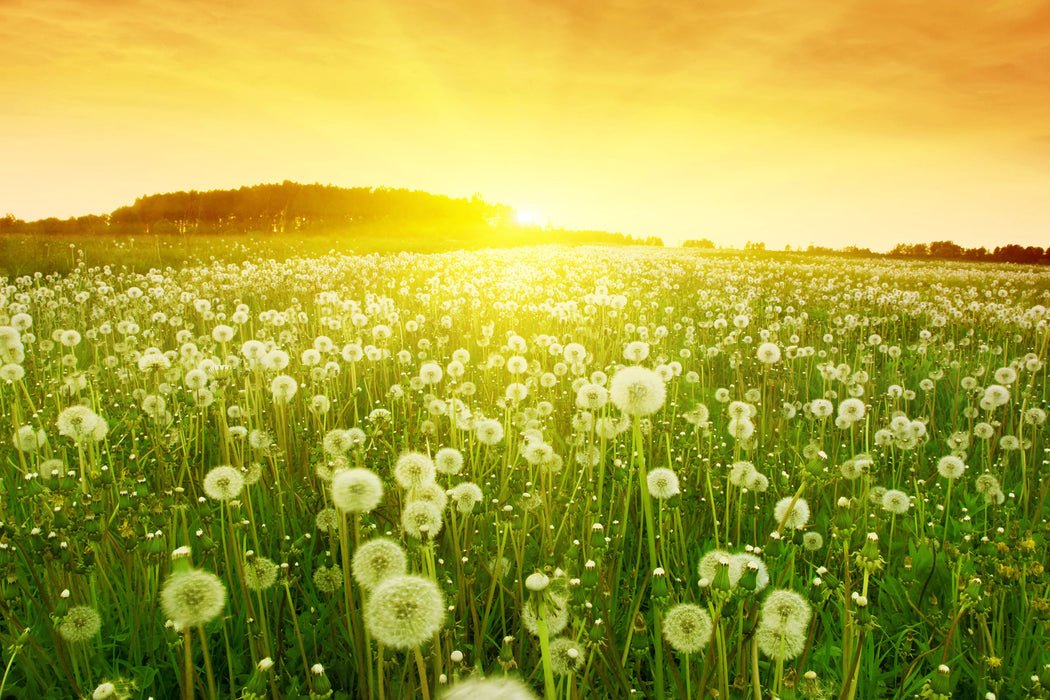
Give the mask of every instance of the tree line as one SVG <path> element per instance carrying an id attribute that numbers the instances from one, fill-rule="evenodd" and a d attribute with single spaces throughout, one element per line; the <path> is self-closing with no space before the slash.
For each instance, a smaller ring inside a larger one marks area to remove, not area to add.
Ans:
<path id="1" fill-rule="evenodd" d="M 642 238 L 602 231 L 582 231 L 517 224 L 513 206 L 489 203 L 477 194 L 469 198 L 454 198 L 418 190 L 377 187 L 344 188 L 330 185 L 302 184 L 285 180 L 279 184 L 263 184 L 232 189 L 201 191 L 193 190 L 143 196 L 109 214 L 24 221 L 9 214 L 0 219 L 0 234 L 76 236 L 100 234 L 131 235 L 244 234 L 305 234 L 331 232 L 371 234 L 387 231 L 408 237 L 438 234 L 464 240 L 484 238 L 496 228 L 501 235 L 532 236 L 539 242 L 557 241 L 658 245 L 664 244 L 656 237 Z"/>
<path id="2" fill-rule="evenodd" d="M 997 246 L 991 249 L 984 247 L 967 248 L 948 240 L 929 243 L 906 244 L 900 243 L 886 253 L 874 252 L 867 247 L 848 246 L 841 248 L 835 248 L 810 244 L 807 248 L 786 246 L 784 251 L 818 255 L 835 255 L 855 257 L 878 257 L 900 259 L 926 259 L 986 262 L 1002 262 L 1026 264 L 1050 264 L 1050 246 L 1044 249 L 1037 246 L 1023 246 L 1016 244 Z M 705 238 L 683 241 L 683 247 L 707 250 L 713 250 L 718 247 L 713 241 Z M 748 242 L 743 249 L 749 251 L 760 251 L 765 249 L 764 244 Z"/>

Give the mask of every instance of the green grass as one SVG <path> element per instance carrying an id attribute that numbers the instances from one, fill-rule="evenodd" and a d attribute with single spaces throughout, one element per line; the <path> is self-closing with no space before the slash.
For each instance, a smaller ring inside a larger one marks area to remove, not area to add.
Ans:
<path id="1" fill-rule="evenodd" d="M 0 633 L 8 672 L 0 697 L 87 698 L 105 681 L 132 697 L 300 697 L 328 682 L 336 697 L 433 698 L 447 682 L 479 674 L 517 676 L 540 697 L 688 697 L 907 698 L 944 688 L 955 698 L 1046 696 L 1047 667 L 1047 424 L 1048 275 L 1033 269 L 720 254 L 634 248 L 552 247 L 389 255 L 314 254 L 332 240 L 200 240 L 178 238 L 107 249 L 96 239 L 71 252 L 44 246 L 40 261 L 69 256 L 72 274 L 8 279 L 0 304 L 0 325 L 20 328 L 0 333 L 1 414 L 6 438 L 0 446 Z M 412 649 L 382 648 L 365 613 L 371 596 L 347 570 L 359 543 L 381 534 L 403 545 L 410 571 L 435 580 L 448 606 L 441 629 Z M 446 506 L 437 536 L 416 540 L 401 523 L 406 504 L 435 495 L 396 482 L 393 466 L 405 450 L 433 454 L 448 446 L 465 456 L 460 475 L 436 474 L 441 489 L 474 482 L 484 496 L 468 514 Z M 180 565 L 214 572 L 228 592 L 218 617 L 184 632 L 168 624 L 160 594 Z M 614 382 L 622 366 L 635 363 L 661 374 L 666 398 L 652 415 L 625 417 L 613 400 L 581 409 L 577 389 Z M 332 505 L 332 470 L 366 467 L 380 477 L 385 492 L 376 508 L 319 530 L 315 518 Z M 542 609 L 524 579 L 539 570 L 549 578 L 540 625 L 577 642 L 584 651 L 573 673 L 559 676 L 525 611 Z M 698 653 L 681 654 L 673 631 L 663 640 L 663 613 L 681 602 L 706 609 L 715 628 Z M 770 579 L 764 591 L 721 570 L 700 586 L 700 559 L 714 549 L 757 555 Z M 207 496 L 203 479 L 219 465 L 233 465 L 251 480 L 231 503 Z M 105 419 L 107 429 L 78 443 L 60 430 L 59 415 L 80 404 Z M 70 642 L 59 632 L 70 605 L 97 609 L 103 624 L 87 641 Z M 815 399 L 838 405 L 852 396 L 864 402 L 864 417 L 847 425 L 811 413 Z M 640 480 L 658 466 L 674 470 L 681 493 L 656 502 Z M 772 589 L 792 590 L 805 598 L 812 615 L 762 612 Z M 253 591 L 242 573 L 254 556 L 282 566 L 274 586 Z M 325 452 L 326 435 L 359 427 L 363 441 L 342 453 Z M 908 511 L 894 516 L 882 508 L 880 489 L 899 489 L 912 498 Z M 950 486 L 936 464 L 954 451 L 968 467 Z M 801 499 L 810 513 L 800 529 L 773 513 Z M 37 449 L 17 450 L 13 434 L 25 426 L 48 437 Z M 484 419 L 496 420 L 504 437 L 489 445 L 475 428 Z M 733 483 L 731 465 L 742 460 L 765 478 Z M 273 395 L 274 379 L 294 378 L 297 389 L 287 403 Z M 338 591 L 314 580 L 319 569 L 343 568 Z M 768 366 L 756 359 L 762 342 L 777 344 L 782 358 Z M 982 407 L 986 386 L 1006 385 L 1006 402 Z M 151 347 L 167 355 L 159 370 L 142 359 Z M 248 340 L 261 341 L 268 360 L 252 360 Z M 643 342 L 647 357 L 628 361 L 623 351 Z M 425 383 L 430 361 L 443 370 L 438 382 Z M 233 328 L 228 342 L 212 335 L 219 324 Z M 820 533 L 822 547 L 806 547 L 805 533 Z M 171 560 L 179 547 L 190 547 L 189 559 Z M 983 489 L 992 474 L 1003 493 Z M 754 434 L 731 419 L 739 410 Z"/>

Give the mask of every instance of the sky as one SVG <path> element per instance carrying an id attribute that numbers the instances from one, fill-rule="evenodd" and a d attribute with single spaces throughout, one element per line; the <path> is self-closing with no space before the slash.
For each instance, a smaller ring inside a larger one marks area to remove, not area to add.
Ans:
<path id="1" fill-rule="evenodd" d="M 668 243 L 704 237 L 723 245 L 855 245 L 884 251 L 896 244 L 950 239 L 965 246 L 1050 245 L 1050 0 L 580 0 L 0 0 L 0 213 L 30 219 L 110 212 L 146 193 L 203 190 L 288 180 L 339 185 L 404 187 L 504 203 L 556 225 L 661 237 Z"/>

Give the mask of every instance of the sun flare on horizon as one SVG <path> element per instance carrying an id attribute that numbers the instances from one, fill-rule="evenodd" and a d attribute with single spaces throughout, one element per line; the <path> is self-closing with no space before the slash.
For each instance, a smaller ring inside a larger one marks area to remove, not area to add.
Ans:
<path id="1" fill-rule="evenodd" d="M 528 226 L 538 225 L 541 223 L 542 219 L 541 215 L 536 211 L 529 209 L 521 209 L 516 211 L 516 221 L 519 225 Z"/>

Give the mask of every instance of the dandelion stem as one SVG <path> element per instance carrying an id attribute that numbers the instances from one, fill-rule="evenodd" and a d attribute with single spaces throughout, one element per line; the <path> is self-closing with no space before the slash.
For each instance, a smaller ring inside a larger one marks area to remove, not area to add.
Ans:
<path id="1" fill-rule="evenodd" d="M 214 700 L 218 697 L 217 688 L 205 632 L 203 626 L 198 626 L 197 629 L 198 630 L 204 659 L 205 667 L 209 690 L 209 697 Z"/>
<path id="2" fill-rule="evenodd" d="M 555 700 L 556 692 L 551 664 L 550 650 L 546 617 L 546 608 L 545 601 L 541 593 L 537 602 L 537 622 L 541 651 L 541 661 L 544 679 L 545 700 Z"/>
<path id="3" fill-rule="evenodd" d="M 0 697 L 3 697 L 3 691 L 6 685 L 7 679 L 14 661 L 23 646 L 17 643 L 10 648 L 11 655 L 6 665 L 2 679 L 0 679 Z"/>
<path id="4" fill-rule="evenodd" d="M 945 503 L 944 525 L 943 526 L 944 532 L 943 547 L 946 547 L 948 542 L 948 527 L 950 507 L 951 500 L 952 486 L 955 479 L 948 479 L 948 488 Z"/>
<path id="5" fill-rule="evenodd" d="M 185 700 L 193 700 L 194 696 L 194 685 L 192 655 L 192 629 L 187 629 L 183 631 L 184 650 L 184 672 L 183 693 Z"/>
<path id="6" fill-rule="evenodd" d="M 638 479 L 646 530 L 649 558 L 649 573 L 659 566 L 655 541 L 656 532 L 654 528 L 651 499 L 648 490 L 646 464 L 640 425 L 636 418 L 633 429 L 633 450 L 639 473 Z M 665 696 L 663 670 L 663 654 L 659 605 L 658 600 L 653 600 L 651 610 L 653 623 L 655 662 L 653 667 L 657 698 L 662 700 Z"/>
<path id="7" fill-rule="evenodd" d="M 751 659 L 751 676 L 753 692 L 753 696 L 755 700 L 759 700 L 762 698 L 759 667 L 759 652 L 757 638 L 752 637 L 750 645 Z"/>
<path id="8" fill-rule="evenodd" d="M 424 700 L 430 700 L 430 691 L 425 664 L 419 645 L 417 645 L 414 650 L 417 671 L 419 676 L 421 686 L 421 690 Z"/>

